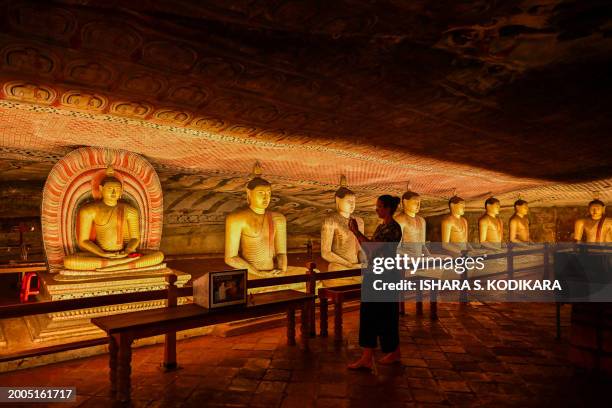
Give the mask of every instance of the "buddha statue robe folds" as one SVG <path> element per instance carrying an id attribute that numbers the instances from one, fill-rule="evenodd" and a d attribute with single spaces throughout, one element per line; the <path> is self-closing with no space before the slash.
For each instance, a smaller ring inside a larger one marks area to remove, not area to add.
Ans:
<path id="1" fill-rule="evenodd" d="M 574 237 L 575 241 L 580 242 L 584 240 L 588 243 L 593 243 L 608 244 L 612 242 L 612 218 L 606 217 L 606 208 L 604 202 L 598 199 L 595 199 L 588 204 L 589 217 L 581 218 L 575 221 L 574 228 Z"/>
<path id="2" fill-rule="evenodd" d="M 287 261 L 286 226 L 286 219 L 284 215 L 268 210 L 272 195 L 271 184 L 261 177 L 261 168 L 257 162 L 253 171 L 253 176 L 246 186 L 246 195 L 248 207 L 234 211 L 226 217 L 225 226 L 225 264 L 237 269 L 247 269 L 250 279 L 261 278 L 289 274 L 298 274 L 307 272 L 305 267 L 288 266 Z M 303 288 L 304 284 L 283 285 L 283 288 Z M 248 291 L 252 293 L 262 290 L 254 289 Z M 270 290 L 275 290 L 271 287 L 261 289 Z"/>
<path id="3" fill-rule="evenodd" d="M 472 249 L 468 242 L 468 234 L 469 230 L 467 220 L 463 217 L 465 209 L 465 201 L 461 197 L 453 196 L 449 201 L 449 207 L 450 213 L 443 218 L 441 224 L 441 245 L 444 252 L 452 254 L 454 256 L 459 256 L 462 251 Z"/>
<path id="4" fill-rule="evenodd" d="M 485 207 L 486 213 L 481 216 L 478 223 L 479 229 L 479 240 L 482 247 L 491 250 L 498 250 L 502 248 L 503 228 L 503 223 L 499 216 L 500 208 L 500 201 L 492 196 L 485 201 Z"/>
<path id="5" fill-rule="evenodd" d="M 350 218 L 355 218 L 359 229 L 363 234 L 364 228 L 363 218 L 351 216 L 355 208 L 355 193 L 346 187 L 345 177 L 341 177 L 341 187 L 335 192 L 336 212 L 326 217 L 323 221 L 321 229 L 321 257 L 328 262 L 328 271 L 334 271 L 350 269 L 360 269 L 365 261 L 365 255 L 362 251 L 359 243 L 348 227 Z M 361 283 L 361 277 L 350 277 L 323 281 L 322 285 L 326 287 Z"/>
<path id="6" fill-rule="evenodd" d="M 402 239 L 398 248 L 398 253 L 408 255 L 414 257 L 429 256 L 429 251 L 426 245 L 426 223 L 425 219 L 417 214 L 420 210 L 421 199 L 419 193 L 408 191 L 402 195 L 402 205 L 403 211 L 394 217 L 402 229 Z"/>
<path id="7" fill-rule="evenodd" d="M 283 215 L 275 212 L 267 211 L 260 213 L 251 207 L 228 215 L 226 222 L 226 242 L 225 261 L 228 265 L 238 269 L 247 269 L 251 278 L 279 275 L 287 270 L 286 246 L 286 220 Z M 256 188 L 253 194 L 258 194 L 260 188 Z"/>
<path id="8" fill-rule="evenodd" d="M 509 241 L 515 245 L 522 246 L 530 244 L 530 223 L 527 215 L 529 211 L 528 203 L 520 198 L 514 204 L 515 211 L 509 221 Z"/>

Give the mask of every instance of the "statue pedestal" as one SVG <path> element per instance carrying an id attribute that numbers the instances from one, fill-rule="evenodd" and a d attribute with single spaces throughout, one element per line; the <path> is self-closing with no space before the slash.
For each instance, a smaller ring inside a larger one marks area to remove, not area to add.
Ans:
<path id="1" fill-rule="evenodd" d="M 41 280 L 41 300 L 61 300 L 70 299 L 166 289 L 165 275 L 169 273 L 175 273 L 177 277 L 176 287 L 183 287 L 191 277 L 189 274 L 167 268 L 163 268 L 142 275 L 92 279 L 77 281 L 63 281 L 58 279 L 61 275 L 54 273 L 38 273 Z M 89 308 L 29 316 L 24 318 L 30 334 L 32 342 L 37 343 L 49 341 L 72 341 L 83 336 L 99 336 L 105 333 L 90 322 L 90 318 L 114 314 L 124 313 L 161 307 L 165 306 L 165 299 Z"/>

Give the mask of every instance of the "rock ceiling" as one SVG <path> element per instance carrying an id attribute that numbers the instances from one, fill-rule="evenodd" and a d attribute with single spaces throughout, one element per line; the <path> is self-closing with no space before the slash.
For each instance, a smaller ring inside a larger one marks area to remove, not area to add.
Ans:
<path id="1" fill-rule="evenodd" d="M 257 158 L 270 178 L 284 184 L 303 183 L 331 192 L 340 174 L 346 174 L 352 187 L 369 191 L 402 191 L 407 183 L 439 202 L 456 192 L 475 201 L 491 193 L 514 199 L 519 192 L 534 199 L 589 199 L 593 189 L 608 195 L 612 184 L 610 95 L 612 48 L 612 5 L 599 1 L 526 0 L 522 1 L 314 1 L 69 1 L 0 1 L 0 180 L 39 179 L 56 159 L 77 146 L 88 145 L 128 149 L 145 155 L 170 181 L 221 173 L 226 180 L 243 180 Z"/>

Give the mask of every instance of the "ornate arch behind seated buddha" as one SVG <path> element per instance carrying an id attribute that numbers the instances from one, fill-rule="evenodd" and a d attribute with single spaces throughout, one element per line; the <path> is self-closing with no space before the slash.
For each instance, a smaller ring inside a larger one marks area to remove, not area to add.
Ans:
<path id="1" fill-rule="evenodd" d="M 160 182 L 154 168 L 144 159 L 135 153 L 119 150 L 89 147 L 74 150 L 58 161 L 49 174 L 43 190 L 41 216 L 43 243 L 50 272 L 62 268 L 64 257 L 77 251 L 76 226 L 77 213 L 81 205 L 98 197 L 97 187 L 104 175 L 105 169 L 109 166 L 113 167 L 118 178 L 123 184 L 123 200 L 128 202 L 140 210 L 141 249 L 158 250 L 160 245 L 163 219 L 163 196 Z"/>

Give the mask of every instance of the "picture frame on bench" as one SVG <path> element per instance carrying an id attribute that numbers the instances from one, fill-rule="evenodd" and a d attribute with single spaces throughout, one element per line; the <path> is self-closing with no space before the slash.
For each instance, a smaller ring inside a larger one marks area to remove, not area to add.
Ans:
<path id="1" fill-rule="evenodd" d="M 239 270 L 210 272 L 193 281 L 193 291 L 194 303 L 206 308 L 218 308 L 233 305 L 247 304 L 247 269 Z"/>

